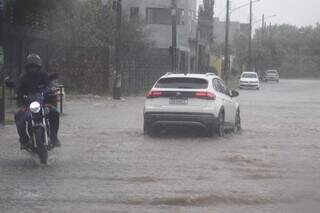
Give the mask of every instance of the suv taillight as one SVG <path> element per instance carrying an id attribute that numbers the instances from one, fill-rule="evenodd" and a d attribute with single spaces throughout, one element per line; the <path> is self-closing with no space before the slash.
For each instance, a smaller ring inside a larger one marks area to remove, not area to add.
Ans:
<path id="1" fill-rule="evenodd" d="M 163 94 L 163 92 L 159 91 L 152 91 L 152 90 L 147 94 L 147 98 L 154 98 L 161 97 Z"/>
<path id="2" fill-rule="evenodd" d="M 201 98 L 209 100 L 215 100 L 216 98 L 215 94 L 210 92 L 196 92 L 194 96 L 198 98 Z"/>

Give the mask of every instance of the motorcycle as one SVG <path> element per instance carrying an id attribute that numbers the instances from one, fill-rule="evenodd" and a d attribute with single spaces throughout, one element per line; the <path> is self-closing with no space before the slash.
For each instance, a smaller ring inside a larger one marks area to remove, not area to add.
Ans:
<path id="1" fill-rule="evenodd" d="M 43 92 L 33 95 L 29 95 L 24 97 L 28 106 L 25 110 L 27 118 L 26 121 L 27 131 L 29 138 L 29 147 L 25 150 L 33 154 L 37 154 L 42 164 L 47 164 L 48 160 L 48 152 L 55 148 L 50 139 L 51 138 L 50 125 L 50 121 L 48 117 L 50 111 L 49 106 L 44 103 L 46 98 L 52 96 L 56 96 L 58 91 L 54 90 L 49 92 Z"/>
<path id="2" fill-rule="evenodd" d="M 29 140 L 26 150 L 27 151 L 32 154 L 37 154 L 42 164 L 47 164 L 48 160 L 48 152 L 54 148 L 54 145 L 51 141 L 51 132 L 49 116 L 51 106 L 56 107 L 58 103 L 59 91 L 57 85 L 59 74 L 54 73 L 50 75 L 49 74 L 50 88 L 39 88 L 41 92 L 33 95 L 24 96 L 24 102 L 26 107 L 22 110 L 25 112 L 26 119 L 26 128 Z M 15 83 L 8 78 L 6 81 L 6 87 L 10 88 L 14 88 L 16 87 Z M 18 100 L 17 97 L 12 99 Z"/>

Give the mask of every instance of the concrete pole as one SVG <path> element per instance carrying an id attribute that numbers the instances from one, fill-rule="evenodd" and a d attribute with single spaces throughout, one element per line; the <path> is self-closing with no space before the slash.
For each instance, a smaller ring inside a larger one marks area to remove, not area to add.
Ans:
<path id="1" fill-rule="evenodd" d="M 6 103 L 5 91 L 6 87 L 5 82 L 5 70 L 3 66 L 1 71 L 0 69 L 0 86 L 2 86 L 2 90 L 0 92 L 1 93 L 0 97 L 0 124 L 5 124 L 5 107 Z M 0 20 L 2 29 L 0 31 L 1 35 L 1 41 L 2 43 L 0 45 L 2 46 L 3 50 L 3 55 L 5 54 L 5 50 L 4 46 L 5 42 L 5 34 L 6 30 L 5 27 L 6 25 L 4 7 L 4 2 L 1 0 L 0 15 Z"/>
<path id="2" fill-rule="evenodd" d="M 113 94 L 113 99 L 118 100 L 122 99 L 121 98 L 122 81 L 121 62 L 121 44 L 122 40 L 121 36 L 122 36 L 121 30 L 122 20 L 122 0 L 117 0 L 116 3 L 117 20 L 116 29 L 116 33 L 115 50 L 115 54 L 116 72 L 114 77 Z"/>
<path id="3" fill-rule="evenodd" d="M 253 20 L 252 7 L 252 0 L 250 0 L 250 19 L 249 34 L 249 45 L 248 50 L 249 48 L 248 53 L 248 70 L 251 70 L 252 68 L 252 28 L 253 22 L 252 24 Z"/>
<path id="4" fill-rule="evenodd" d="M 172 20 L 172 72 L 175 73 L 177 72 L 177 19 L 178 11 L 177 4 L 176 0 L 172 0 L 171 10 Z"/>
<path id="5" fill-rule="evenodd" d="M 195 69 L 194 72 L 197 73 L 199 72 L 199 22 L 196 30 L 196 51 L 195 49 L 196 53 L 196 59 L 195 63 L 194 68 Z"/>
<path id="6" fill-rule="evenodd" d="M 224 63 L 224 70 L 222 74 L 222 78 L 225 80 L 227 80 L 227 78 L 230 66 L 229 53 L 229 34 L 230 16 L 230 0 L 227 0 L 226 13 L 226 18 L 225 35 L 225 46 Z"/>

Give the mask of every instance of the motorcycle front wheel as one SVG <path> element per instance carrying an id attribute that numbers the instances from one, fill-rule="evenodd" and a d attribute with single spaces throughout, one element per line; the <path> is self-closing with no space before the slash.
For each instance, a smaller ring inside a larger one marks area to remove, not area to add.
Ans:
<path id="1" fill-rule="evenodd" d="M 42 128 L 35 128 L 34 130 L 34 134 L 36 142 L 37 148 L 37 153 L 39 157 L 41 165 L 42 164 L 47 164 L 48 160 L 48 152 L 47 148 L 45 144 L 45 130 Z"/>

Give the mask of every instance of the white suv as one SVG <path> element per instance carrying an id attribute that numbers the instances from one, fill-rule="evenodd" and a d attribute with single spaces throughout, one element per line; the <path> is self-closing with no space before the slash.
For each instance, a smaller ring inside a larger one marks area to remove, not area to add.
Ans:
<path id="1" fill-rule="evenodd" d="M 168 73 L 159 79 L 147 95 L 144 110 L 144 134 L 153 133 L 155 127 L 168 128 L 178 126 L 198 126 L 204 128 L 210 136 L 214 135 L 223 136 L 225 129 L 232 129 L 236 132 L 240 131 L 241 127 L 240 111 L 239 104 L 231 98 L 239 96 L 238 91 L 231 91 L 227 89 L 220 77 L 213 74 L 174 74 Z"/>

